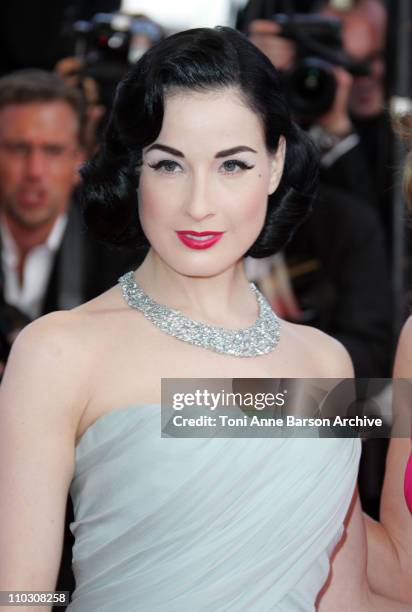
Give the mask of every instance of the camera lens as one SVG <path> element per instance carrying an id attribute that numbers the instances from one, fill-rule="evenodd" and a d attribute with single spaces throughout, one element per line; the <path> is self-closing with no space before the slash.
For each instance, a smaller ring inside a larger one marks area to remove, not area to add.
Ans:
<path id="1" fill-rule="evenodd" d="M 305 58 L 294 67 L 285 77 L 285 81 L 286 93 L 293 112 L 297 117 L 306 118 L 315 118 L 325 113 L 332 107 L 335 96 L 336 88 L 336 81 L 333 72 L 332 66 L 326 62 L 317 58 Z"/>

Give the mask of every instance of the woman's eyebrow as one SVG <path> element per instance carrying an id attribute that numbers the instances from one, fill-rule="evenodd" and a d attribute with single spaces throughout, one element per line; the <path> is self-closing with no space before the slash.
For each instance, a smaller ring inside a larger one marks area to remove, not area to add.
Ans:
<path id="1" fill-rule="evenodd" d="M 179 157 L 184 157 L 184 154 L 180 151 L 168 146 L 160 144 L 154 144 L 148 148 L 146 152 L 148 152 L 152 150 L 159 150 L 173 155 Z"/>
<path id="2" fill-rule="evenodd" d="M 215 158 L 220 158 L 229 156 L 242 152 L 248 152 L 257 153 L 257 151 L 249 147 L 245 146 L 238 146 L 236 147 L 235 147 L 218 152 L 215 156 Z"/>
<path id="3" fill-rule="evenodd" d="M 237 146 L 232 148 L 220 151 L 221 152 L 216 153 L 215 158 L 221 158 L 233 155 L 242 152 L 248 152 L 257 153 L 257 151 L 247 146 Z M 159 150 L 173 155 L 179 157 L 184 158 L 184 154 L 180 151 L 169 146 L 164 145 L 160 144 L 153 144 L 147 149 L 146 153 L 152 150 Z"/>

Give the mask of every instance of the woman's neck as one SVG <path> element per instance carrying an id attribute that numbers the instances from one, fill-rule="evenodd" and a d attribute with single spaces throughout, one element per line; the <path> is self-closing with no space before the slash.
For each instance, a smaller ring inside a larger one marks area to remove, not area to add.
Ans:
<path id="1" fill-rule="evenodd" d="M 159 303 L 178 310 L 191 318 L 213 325 L 218 325 L 229 328 L 239 328 L 246 327 L 254 323 L 258 315 L 258 305 L 244 271 L 243 260 L 238 262 L 228 269 L 214 276 L 196 277 L 183 275 L 171 268 L 154 252 L 150 250 L 143 263 L 135 273 L 135 278 L 145 292 L 153 299 Z"/>

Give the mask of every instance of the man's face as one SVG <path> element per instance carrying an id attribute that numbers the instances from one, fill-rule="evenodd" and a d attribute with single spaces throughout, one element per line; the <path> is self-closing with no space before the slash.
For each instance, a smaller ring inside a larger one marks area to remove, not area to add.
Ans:
<path id="1" fill-rule="evenodd" d="M 36 228 L 51 223 L 67 208 L 72 191 L 78 179 L 77 169 L 83 157 L 78 142 L 78 121 L 74 111 L 66 101 L 51 101 L 16 104 L 11 104 L 0 110 L 0 209 L 17 224 L 26 228 Z"/>
<path id="2" fill-rule="evenodd" d="M 385 43 L 386 19 L 386 10 L 379 0 L 363 0 L 358 7 L 346 13 L 326 8 L 322 13 L 336 16 L 342 19 L 342 34 L 344 47 L 346 51 L 354 60 L 367 63 L 370 68 L 370 74 L 362 77 L 358 76 L 354 77 L 351 92 L 349 98 L 349 110 L 358 118 L 371 118 L 379 114 L 382 110 L 384 102 L 384 81 L 385 69 L 383 55 Z"/>

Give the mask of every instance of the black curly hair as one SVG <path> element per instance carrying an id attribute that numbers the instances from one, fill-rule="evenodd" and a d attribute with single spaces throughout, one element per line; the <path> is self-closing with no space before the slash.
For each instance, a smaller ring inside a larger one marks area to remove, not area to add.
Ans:
<path id="1" fill-rule="evenodd" d="M 317 183 L 318 157 L 315 147 L 306 135 L 292 120 L 280 87 L 277 72 L 269 60 L 241 32 L 225 27 L 194 29 L 178 33 L 165 39 L 149 50 L 135 65 L 117 87 L 114 103 L 100 150 L 82 169 L 83 185 L 81 191 L 86 223 L 96 237 L 113 245 L 135 248 L 149 246 L 138 219 L 137 191 L 143 148 L 154 142 L 161 131 L 164 112 L 164 99 L 168 92 L 178 90 L 207 91 L 235 87 L 245 102 L 260 118 L 264 129 L 266 146 L 269 152 L 275 152 L 281 135 L 286 139 L 286 155 L 284 171 L 278 188 L 269 198 L 265 224 L 258 238 L 245 255 L 256 257 L 267 257 L 282 248 L 294 230 L 307 215 Z"/>

